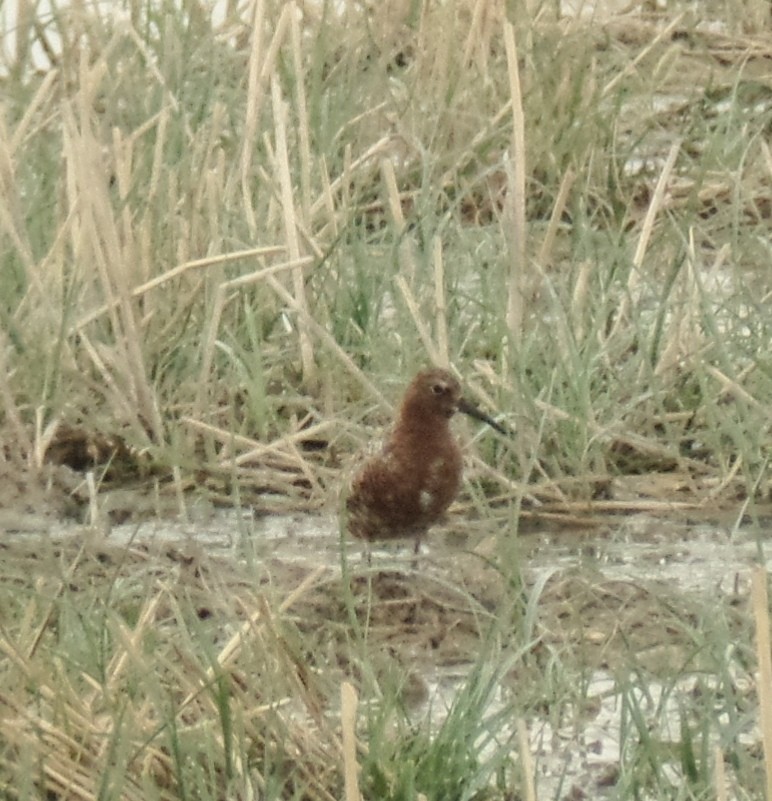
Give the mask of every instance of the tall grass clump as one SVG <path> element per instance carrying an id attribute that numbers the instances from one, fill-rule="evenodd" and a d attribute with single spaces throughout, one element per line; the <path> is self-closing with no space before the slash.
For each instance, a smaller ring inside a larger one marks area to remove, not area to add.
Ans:
<path id="1" fill-rule="evenodd" d="M 757 21 L 741 34 L 725 8 L 709 21 L 680 3 L 659 12 L 560 14 L 554 3 L 504 6 L 420 3 L 375 8 L 254 2 L 213 11 L 203 4 L 128 3 L 121 7 L 57 6 L 47 18 L 21 16 L 5 54 L 2 129 L 2 264 L 0 268 L 0 351 L 6 380 L 0 405 L 6 455 L 39 469 L 64 425 L 119 438 L 161 468 L 199 469 L 245 483 L 264 470 L 298 504 L 318 505 L 327 491 L 326 453 L 352 449 L 363 435 L 340 420 L 381 419 L 390 399 L 413 370 L 429 361 L 454 364 L 482 401 L 496 407 L 518 429 L 519 444 L 485 446 L 499 493 L 522 495 L 517 476 L 546 501 L 587 500 L 617 475 L 654 470 L 688 477 L 698 503 L 738 494 L 765 494 L 769 321 L 763 311 L 769 292 L 769 90 L 757 73 L 768 51 Z"/>
<path id="2" fill-rule="evenodd" d="M 57 541 L 24 541 L 5 551 L 3 581 L 0 585 L 0 707 L 2 711 L 0 774 L 9 799 L 38 797 L 126 799 L 195 797 L 205 799 L 244 797 L 326 799 L 341 797 L 346 773 L 354 770 L 365 797 L 408 798 L 421 791 L 429 798 L 507 797 L 521 775 L 515 749 L 515 718 L 525 706 L 512 692 L 512 674 L 528 661 L 533 641 L 530 629 L 514 642 L 509 624 L 489 616 L 478 625 L 479 653 L 471 656 L 469 672 L 438 673 L 440 687 L 428 697 L 420 664 L 410 669 L 422 692 L 408 692 L 404 659 L 412 649 L 384 646 L 396 613 L 358 594 L 352 601 L 355 612 L 371 625 L 352 629 L 341 601 L 339 579 L 323 567 L 288 574 L 274 586 L 255 583 L 254 566 L 203 553 L 190 545 L 121 545 L 75 537 Z M 472 605 L 455 589 L 449 618 L 473 620 Z M 403 602 L 436 614 L 437 606 L 418 595 Z"/>
<path id="3" fill-rule="evenodd" d="M 3 713 L 0 771 L 7 796 L 22 799 L 48 795 L 64 798 L 223 798 L 259 794 L 265 798 L 328 797 L 326 786 L 335 785 L 339 760 L 334 733 L 320 715 L 321 685 L 300 681 L 305 665 L 286 639 L 293 629 L 285 616 L 294 602 L 287 597 L 282 607 L 235 589 L 233 569 L 221 572 L 211 560 L 188 562 L 189 570 L 176 571 L 174 554 L 155 553 L 152 565 L 134 548 L 125 552 L 88 544 L 74 549 L 71 542 L 38 551 L 33 595 L 28 573 L 3 583 L 3 619 L 0 628 L 0 703 Z M 315 579 L 295 585 L 294 599 L 302 598 Z M 319 738 L 313 731 L 319 724 L 327 732 Z"/>

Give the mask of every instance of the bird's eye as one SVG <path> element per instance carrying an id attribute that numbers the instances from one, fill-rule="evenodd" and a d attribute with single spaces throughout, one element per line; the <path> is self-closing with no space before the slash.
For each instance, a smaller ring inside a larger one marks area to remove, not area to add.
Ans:
<path id="1" fill-rule="evenodd" d="M 432 385 L 431 390 L 434 395 L 440 395 L 444 394 L 447 390 L 446 385 L 438 383 Z"/>

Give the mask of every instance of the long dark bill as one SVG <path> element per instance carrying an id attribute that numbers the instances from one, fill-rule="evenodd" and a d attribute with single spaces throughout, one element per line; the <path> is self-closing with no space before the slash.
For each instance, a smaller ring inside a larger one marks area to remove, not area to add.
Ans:
<path id="1" fill-rule="evenodd" d="M 511 432 L 505 428 L 492 418 L 480 410 L 475 406 L 465 399 L 461 398 L 458 404 L 458 411 L 459 411 L 479 421 L 486 423 L 504 436 L 511 436 Z"/>

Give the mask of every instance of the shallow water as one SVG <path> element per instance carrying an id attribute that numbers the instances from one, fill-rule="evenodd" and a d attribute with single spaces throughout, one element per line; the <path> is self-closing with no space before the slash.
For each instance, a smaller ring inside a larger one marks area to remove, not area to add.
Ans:
<path id="1" fill-rule="evenodd" d="M 772 556 L 765 553 L 763 537 L 754 535 L 748 530 L 708 523 L 675 522 L 646 515 L 615 518 L 601 534 L 584 531 L 534 531 L 521 537 L 530 572 L 536 575 L 545 570 L 576 568 L 590 565 L 606 579 L 642 582 L 659 581 L 686 593 L 736 593 L 747 588 L 750 568 L 762 562 L 772 569 Z M 247 538 L 265 555 L 315 566 L 323 564 L 333 569 L 340 567 L 340 540 L 337 520 L 330 516 L 298 515 L 255 517 L 246 511 L 206 512 L 198 521 L 156 520 L 112 526 L 106 539 L 113 544 L 148 541 L 177 543 L 194 542 L 222 555 L 237 554 Z M 378 565 L 391 560 L 408 568 L 413 551 L 408 543 L 372 548 L 372 562 Z M 431 562 L 436 559 L 453 559 L 455 553 L 467 553 L 468 549 L 457 549 L 441 536 L 429 538 L 423 549 L 423 556 Z M 59 523 L 48 529 L 53 537 L 65 537 L 78 531 L 79 527 Z M 361 543 L 347 543 L 348 557 L 355 563 L 364 558 Z"/>

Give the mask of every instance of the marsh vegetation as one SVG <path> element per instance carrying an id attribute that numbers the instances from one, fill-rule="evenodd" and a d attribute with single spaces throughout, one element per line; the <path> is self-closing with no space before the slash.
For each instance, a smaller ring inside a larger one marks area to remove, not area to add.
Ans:
<path id="1" fill-rule="evenodd" d="M 758 718 L 772 712 L 765 675 L 768 647 L 764 572 L 749 571 L 753 556 L 764 563 L 770 492 L 772 95 L 769 4 L 764 0 L 567 7 L 554 2 L 254 3 L 200 3 L 55 4 L 49 12 L 24 2 L 6 39 L 0 136 L 0 525 L 0 780 L 8 798 L 92 799 L 253 798 L 503 799 L 538 798 L 752 798 L 772 787 L 772 722 L 760 737 Z M 467 463 L 464 493 L 422 571 L 390 558 L 367 567 L 339 543 L 331 512 L 348 460 L 377 435 L 410 376 L 429 362 L 454 365 L 473 400 L 517 433 L 513 440 L 461 423 Z M 705 520 L 725 545 L 753 548 L 727 585 L 686 590 L 653 577 L 610 577 L 599 570 L 609 537 L 620 549 L 638 521 L 686 542 Z M 617 699 L 615 760 L 585 775 L 543 759 L 545 740 L 593 730 L 607 695 Z M 147 519 L 202 522 L 234 509 L 227 549 L 139 535 Z M 301 544 L 306 560 L 274 547 L 257 523 L 281 514 L 323 522 L 324 537 Z M 571 531 L 575 561 L 537 569 L 539 546 Z M 110 539 L 117 524 L 136 526 L 136 537 Z"/>

